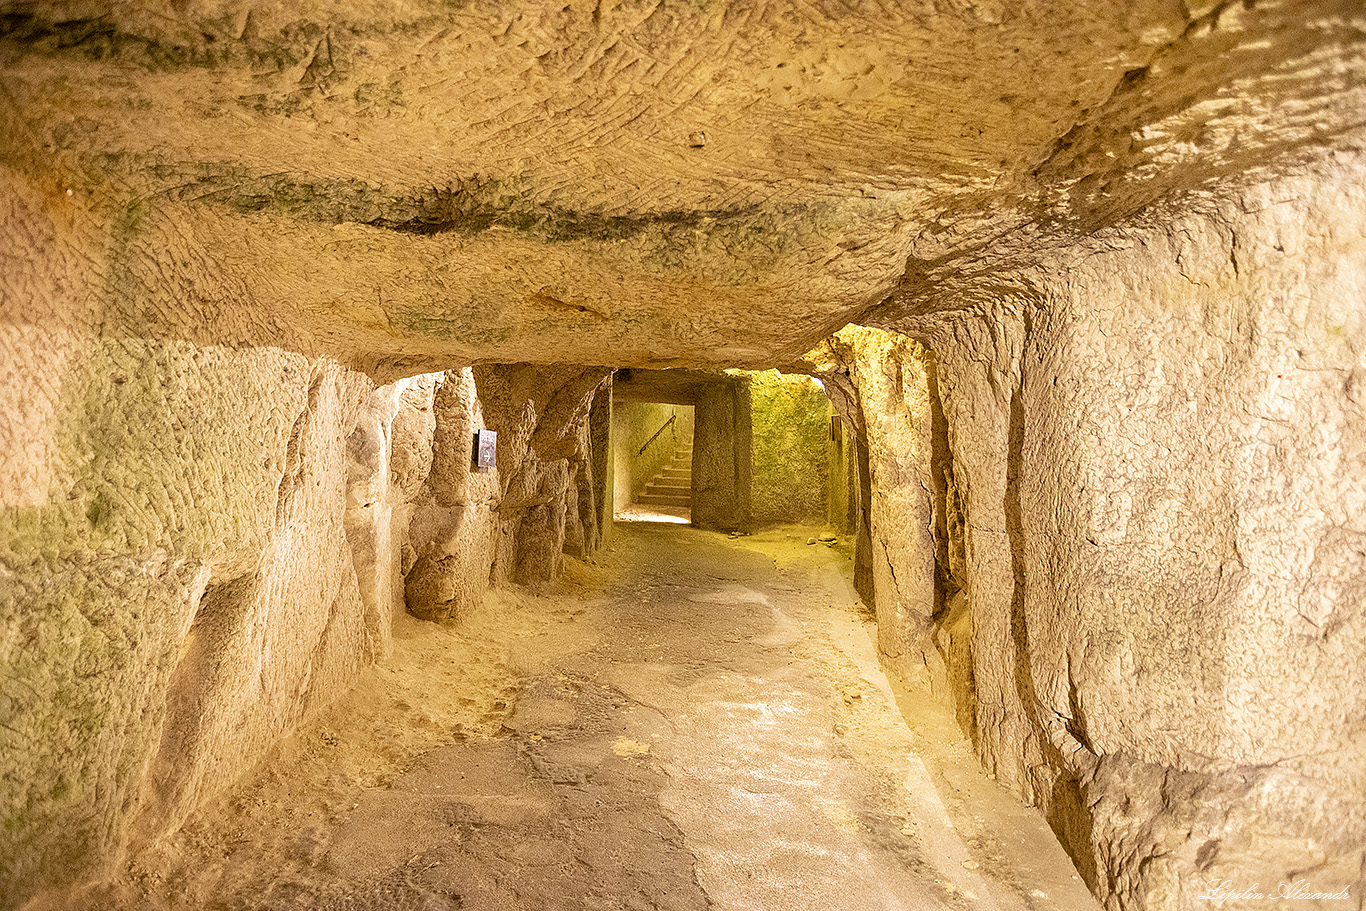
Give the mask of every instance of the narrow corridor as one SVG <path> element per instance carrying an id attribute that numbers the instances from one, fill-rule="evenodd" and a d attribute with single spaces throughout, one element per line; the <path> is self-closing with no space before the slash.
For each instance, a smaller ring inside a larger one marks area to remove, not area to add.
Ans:
<path id="1" fill-rule="evenodd" d="M 864 911 L 959 909 L 1095 909 L 1091 899 L 1041 818 L 984 777 L 947 713 L 921 695 L 901 695 L 915 722 L 908 728 L 876 663 L 872 627 L 842 575 L 841 556 L 793 528 L 737 539 L 676 526 L 619 525 L 599 565 L 571 564 L 561 590 L 544 597 L 499 592 L 464 631 L 413 623 L 398 633 L 395 656 L 368 673 L 355 691 L 299 736 L 235 797 L 206 809 L 159 858 L 139 861 L 109 901 L 140 907 L 502 909 L 806 909 Z"/>

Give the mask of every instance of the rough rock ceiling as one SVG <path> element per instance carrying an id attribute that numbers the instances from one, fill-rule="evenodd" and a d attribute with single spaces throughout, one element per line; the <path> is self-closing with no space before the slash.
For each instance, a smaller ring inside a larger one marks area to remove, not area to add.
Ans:
<path id="1" fill-rule="evenodd" d="M 1173 199 L 1186 199 L 1360 145 L 1366 111 L 1365 14 L 1361 3 L 979 2 L 697 4 L 317 2 L 0 3 L 0 108 L 9 127 L 0 138 L 0 163 L 105 218 L 113 233 L 175 234 L 224 281 L 212 304 L 155 317 L 164 323 L 212 321 L 215 306 L 249 313 L 214 340 L 324 350 L 371 369 L 414 369 L 477 360 L 762 367 L 794 358 L 846 322 L 964 304 L 989 293 L 993 273 Z M 184 326 L 146 325 L 130 331 L 187 331 Z"/>
<path id="2" fill-rule="evenodd" d="M 613 400 L 663 403 L 693 406 L 709 387 L 714 387 L 718 384 L 735 381 L 726 373 L 721 371 L 703 371 L 682 369 L 642 370 L 627 368 L 617 372 L 613 379 Z"/>

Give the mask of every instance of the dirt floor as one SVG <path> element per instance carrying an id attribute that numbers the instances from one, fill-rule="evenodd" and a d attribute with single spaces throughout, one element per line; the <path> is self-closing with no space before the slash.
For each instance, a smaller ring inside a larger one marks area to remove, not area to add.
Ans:
<path id="1" fill-rule="evenodd" d="M 815 909 L 825 910 L 1097 909 L 1038 813 L 1022 806 L 982 774 L 948 712 L 921 693 L 900 694 L 901 712 L 877 664 L 872 625 L 846 581 L 844 560 L 836 550 L 805 544 L 812 530 L 795 528 L 735 539 L 675 525 L 622 524 L 595 566 L 570 561 L 561 589 L 548 598 L 501 592 L 459 630 L 405 620 L 391 658 L 370 670 L 352 694 L 290 741 L 255 776 L 197 816 L 169 845 L 132 862 L 119 882 L 85 898 L 102 908 L 271 909 Z"/>

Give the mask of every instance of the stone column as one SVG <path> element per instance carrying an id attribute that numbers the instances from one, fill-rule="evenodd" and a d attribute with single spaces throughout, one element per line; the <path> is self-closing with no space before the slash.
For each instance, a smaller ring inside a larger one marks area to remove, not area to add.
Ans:
<path id="1" fill-rule="evenodd" d="M 698 395 L 696 404 L 692 471 L 693 485 L 692 523 L 701 528 L 727 531 L 748 529 L 750 517 L 751 440 L 749 388 L 747 378 L 733 377 L 707 384 Z"/>

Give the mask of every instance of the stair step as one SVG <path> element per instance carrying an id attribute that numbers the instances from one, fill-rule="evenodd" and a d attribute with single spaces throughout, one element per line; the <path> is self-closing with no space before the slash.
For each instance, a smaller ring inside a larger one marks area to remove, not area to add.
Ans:
<path id="1" fill-rule="evenodd" d="M 661 493 L 672 497 L 693 496 L 693 486 L 686 483 L 663 483 L 656 481 L 650 481 L 645 487 L 645 493 Z"/>
<path id="2" fill-rule="evenodd" d="M 664 506 L 691 507 L 691 496 L 669 496 L 646 493 L 637 498 L 636 504 L 650 506 Z"/>
<path id="3" fill-rule="evenodd" d="M 691 508 L 692 464 L 692 439 L 678 442 L 671 458 L 646 485 L 643 492 L 636 498 L 636 503 L 646 506 Z"/>
<path id="4" fill-rule="evenodd" d="M 674 497 L 690 497 L 691 493 L 690 489 L 685 487 L 677 487 L 659 486 L 651 484 L 647 486 L 641 495 L 650 495 Z"/>
<path id="5" fill-rule="evenodd" d="M 649 487 L 639 496 L 660 497 L 671 499 L 691 499 L 691 493 L 688 489 L 666 488 L 659 488 Z"/>

